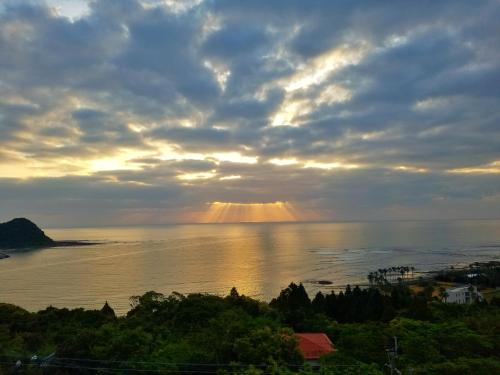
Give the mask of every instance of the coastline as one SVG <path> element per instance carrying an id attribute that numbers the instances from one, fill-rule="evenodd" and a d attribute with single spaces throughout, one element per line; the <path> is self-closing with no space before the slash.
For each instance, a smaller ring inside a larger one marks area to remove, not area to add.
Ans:
<path id="1" fill-rule="evenodd" d="M 260 226 L 243 224 L 229 227 L 224 225 L 171 227 L 103 229 L 71 229 L 47 231 L 47 235 L 55 240 L 84 240 L 100 242 L 100 246 L 86 246 L 70 248 L 12 253 L 10 259 L 0 263 L 0 299 L 18 304 L 32 311 L 45 307 L 49 302 L 59 307 L 99 307 L 107 299 L 120 313 L 129 310 L 129 297 L 152 289 L 167 294 L 174 291 L 186 294 L 197 291 L 222 294 L 234 286 L 247 295 L 267 301 L 271 300 L 289 281 L 302 282 L 309 293 L 340 291 L 347 285 L 368 285 L 368 272 L 391 266 L 404 265 L 416 267 L 415 276 L 431 277 L 432 273 L 451 266 L 464 266 L 475 261 L 497 258 L 500 254 L 500 238 L 494 226 L 466 227 L 452 225 L 446 229 L 432 225 L 412 227 L 389 226 L 324 224 L 320 225 Z"/>
<path id="2" fill-rule="evenodd" d="M 427 271 L 416 271 L 414 277 L 406 277 L 403 279 L 397 280 L 388 275 L 378 282 L 374 282 L 370 283 L 362 282 L 339 285 L 335 284 L 328 280 L 297 280 L 296 283 L 305 286 L 308 293 L 312 296 L 319 292 L 326 294 L 344 292 L 348 288 L 352 289 L 359 288 L 362 290 L 375 289 L 383 291 L 389 288 L 402 287 L 408 288 L 416 295 L 424 290 L 425 285 L 432 285 L 434 290 L 433 296 L 438 298 L 440 289 L 479 283 L 473 280 L 462 281 L 456 280 L 452 281 L 439 279 L 438 276 L 447 275 L 451 273 L 464 273 L 471 272 L 472 267 L 499 266 L 500 262 L 495 259 L 479 262 L 474 262 L 466 265 L 458 266 L 455 264 L 449 264 L 440 269 Z M 88 301 L 84 301 L 77 305 L 66 305 L 58 303 L 55 301 L 49 301 L 47 306 L 52 306 L 57 308 L 80 309 L 94 310 L 99 308 L 100 302 L 96 305 Z M 189 291 L 184 291 L 180 293 L 186 296 L 193 295 L 208 295 L 220 297 L 225 297 L 227 293 L 223 293 L 193 289 Z M 122 316 L 128 313 L 130 305 L 129 300 L 133 297 L 134 293 L 130 293 L 126 303 L 127 309 L 121 304 L 112 305 L 118 315 Z M 495 288 L 478 286 L 478 290 L 491 294 L 488 299 L 489 300 L 494 296 L 500 297 L 500 287 Z M 2 301 L 0 299 L 0 304 L 5 303 L 14 305 L 31 312 L 35 313 L 42 310 L 47 307 L 41 307 L 33 309 L 20 304 Z M 81 241 L 59 241 L 58 246 L 50 246 L 52 247 L 77 246 L 82 245 Z M 273 298 L 264 298 L 254 295 L 245 295 L 247 297 L 264 304 L 270 304 Z M 322 287 L 321 289 L 309 290 L 307 285 L 315 284 Z M 108 297 L 102 299 L 102 301 L 110 302 L 112 300 Z M 134 294 L 148 293 L 145 290 Z M 92 245 L 88 242 L 83 242 L 83 245 Z M 380 269 L 374 272 L 382 272 L 383 273 L 384 269 Z M 17 252 L 25 250 L 20 248 Z M 176 293 L 173 289 L 170 293 Z M 234 285 L 237 289 L 239 285 Z M 101 243 L 91 243 L 94 244 L 103 244 Z"/>

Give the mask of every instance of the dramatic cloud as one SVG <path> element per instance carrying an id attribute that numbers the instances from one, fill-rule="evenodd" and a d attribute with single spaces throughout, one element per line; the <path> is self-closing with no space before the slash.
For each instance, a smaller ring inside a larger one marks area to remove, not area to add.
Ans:
<path id="1" fill-rule="evenodd" d="M 6 0 L 0 6 L 0 173 L 1 219 L 27 215 L 47 225 L 123 224 L 206 220 L 209 207 L 253 208 L 252 204 L 284 202 L 294 208 L 294 217 L 346 220 L 432 218 L 497 217 L 500 210 L 500 1 L 438 1 L 424 5 L 418 2 L 305 1 L 159 0 Z"/>

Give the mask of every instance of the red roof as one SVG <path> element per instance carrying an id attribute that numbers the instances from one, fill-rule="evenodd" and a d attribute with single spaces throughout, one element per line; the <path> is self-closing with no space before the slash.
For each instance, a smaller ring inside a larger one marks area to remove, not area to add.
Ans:
<path id="1" fill-rule="evenodd" d="M 296 335 L 299 339 L 299 349 L 305 359 L 318 359 L 322 356 L 331 352 L 336 351 L 332 343 L 326 334 L 322 333 L 296 333 Z"/>

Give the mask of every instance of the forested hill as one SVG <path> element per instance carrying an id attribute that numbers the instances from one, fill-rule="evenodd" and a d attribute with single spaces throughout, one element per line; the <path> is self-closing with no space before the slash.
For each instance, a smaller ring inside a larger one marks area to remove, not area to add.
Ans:
<path id="1" fill-rule="evenodd" d="M 36 224 L 25 218 L 17 218 L 4 223 L 0 223 L 0 249 L 9 249 L 22 248 L 39 247 L 50 246 L 54 244 L 54 241 L 45 234 Z"/>
<path id="2" fill-rule="evenodd" d="M 126 316 L 117 316 L 107 303 L 101 310 L 61 309 L 50 307 L 34 314 L 14 306 L 0 303 L 0 374 L 53 375 L 112 374 L 259 375 L 382 375 L 387 374 L 388 349 L 398 340 L 397 354 L 392 364 L 404 374 L 423 375 L 483 375 L 500 374 L 500 300 L 464 305 L 443 303 L 432 296 L 430 283 L 423 292 L 413 294 L 406 285 L 386 286 L 382 291 L 374 287 L 364 290 L 354 287 L 339 293 L 317 294 L 312 300 L 301 284 L 292 284 L 269 304 L 241 295 L 234 288 L 227 297 L 202 294 L 181 295 L 175 292 L 169 296 L 153 292 L 131 298 L 131 309 Z M 305 365 L 292 332 L 324 332 L 331 340 L 337 350 L 321 358 L 321 371 L 313 371 Z M 21 368 L 14 367 L 18 360 L 23 364 Z"/>

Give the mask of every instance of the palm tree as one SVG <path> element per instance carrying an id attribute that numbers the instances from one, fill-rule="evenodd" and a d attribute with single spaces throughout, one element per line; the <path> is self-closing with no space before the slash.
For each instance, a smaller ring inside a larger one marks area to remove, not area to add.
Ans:
<path id="1" fill-rule="evenodd" d="M 442 287 L 440 289 L 440 295 L 441 299 L 445 302 L 447 302 L 447 299 L 449 296 L 448 292 Z"/>

